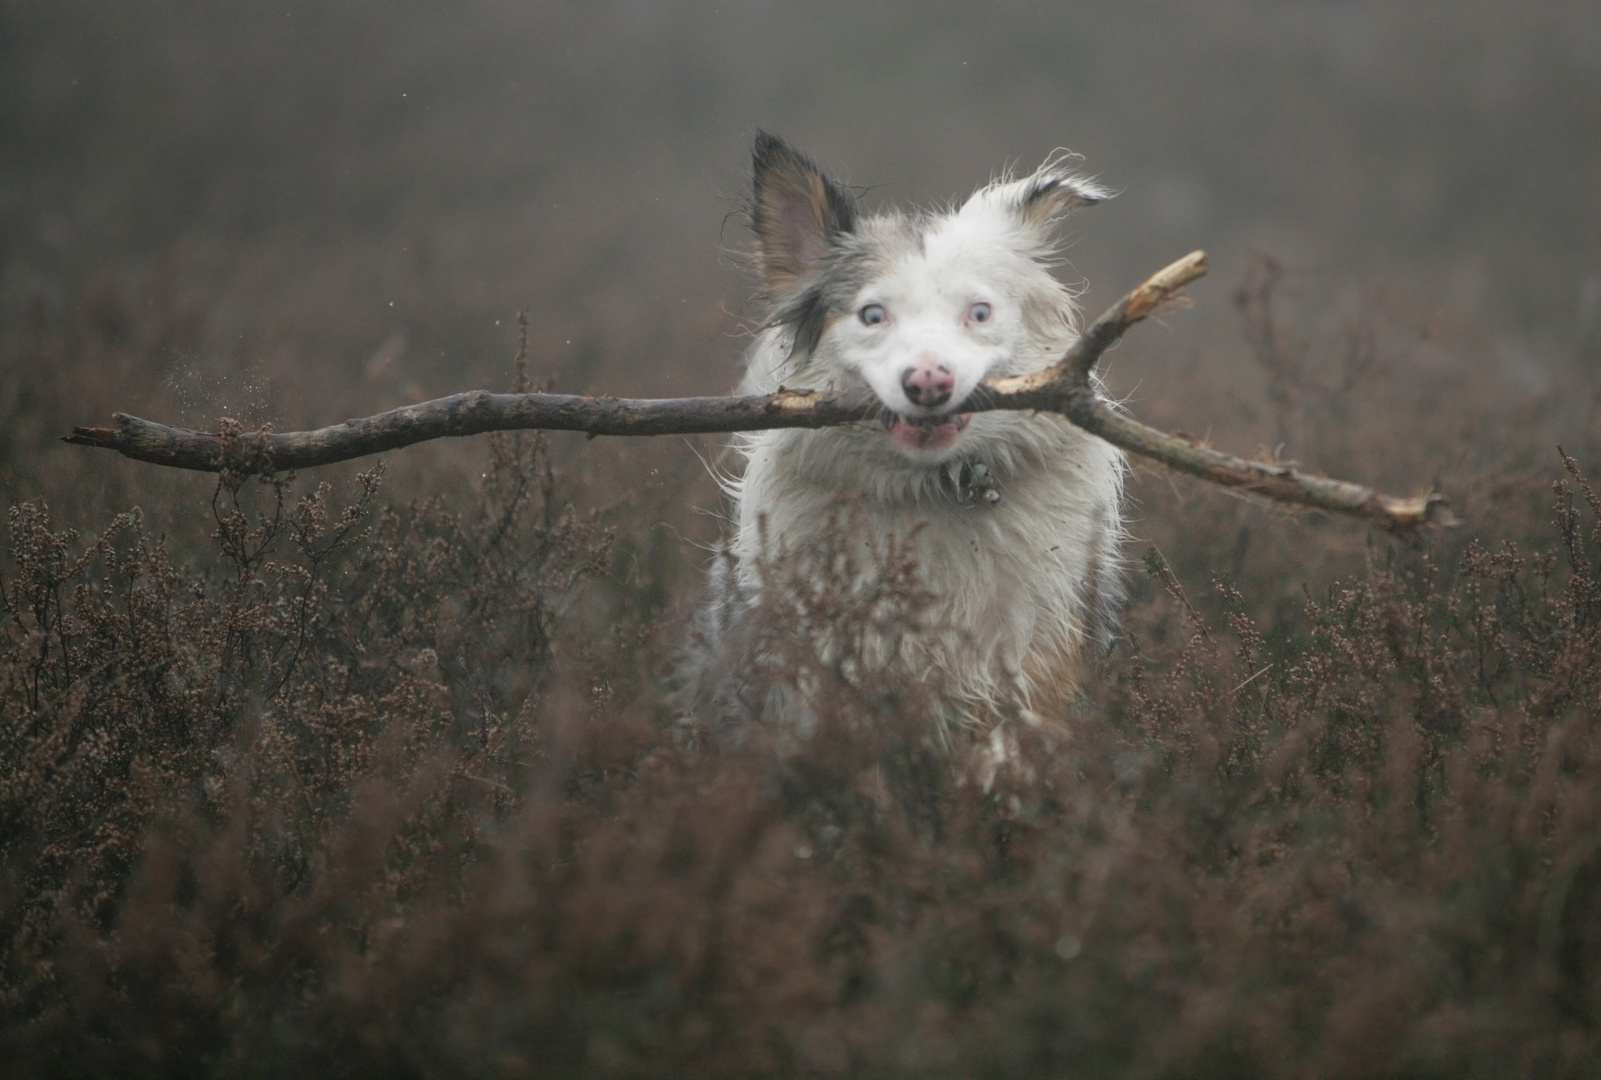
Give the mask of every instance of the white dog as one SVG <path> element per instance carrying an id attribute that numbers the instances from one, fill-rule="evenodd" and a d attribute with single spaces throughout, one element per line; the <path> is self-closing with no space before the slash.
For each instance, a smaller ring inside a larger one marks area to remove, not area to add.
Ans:
<path id="1" fill-rule="evenodd" d="M 800 637 L 804 652 L 859 678 L 889 662 L 938 680 L 942 719 L 987 727 L 1059 701 L 1080 685 L 1085 657 L 1108 642 L 1119 597 L 1120 504 L 1124 465 L 1120 452 L 1056 415 L 964 410 L 989 377 L 1035 371 L 1057 361 L 1078 336 L 1073 293 L 1052 276 L 1055 230 L 1065 214 L 1108 197 L 1056 154 L 1029 177 L 992 181 L 953 211 L 862 213 L 853 194 L 776 136 L 757 134 L 751 219 L 767 318 L 750 354 L 742 392 L 870 387 L 884 407 L 881 421 L 819 430 L 772 430 L 739 438 L 743 475 L 726 480 L 735 530 L 713 572 L 713 597 L 701 615 L 702 647 L 689 667 L 688 706 L 699 715 L 768 713 L 776 706 L 770 685 L 751 701 L 751 669 L 773 653 L 772 628 Z M 903 565 L 913 565 L 921 600 L 910 615 L 842 643 L 819 596 L 854 597 L 871 606 L 885 585 L 883 559 L 898 552 Z M 772 603 L 782 577 L 786 599 L 763 636 L 752 613 Z"/>

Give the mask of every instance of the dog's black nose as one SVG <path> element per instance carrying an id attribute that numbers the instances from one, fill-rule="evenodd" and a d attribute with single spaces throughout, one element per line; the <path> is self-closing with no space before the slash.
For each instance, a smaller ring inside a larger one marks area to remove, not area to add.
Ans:
<path id="1" fill-rule="evenodd" d="M 954 376 L 945 365 L 920 365 L 907 367 L 902 373 L 901 385 L 908 399 L 912 404 L 924 407 L 937 407 L 950 401 L 955 382 Z"/>

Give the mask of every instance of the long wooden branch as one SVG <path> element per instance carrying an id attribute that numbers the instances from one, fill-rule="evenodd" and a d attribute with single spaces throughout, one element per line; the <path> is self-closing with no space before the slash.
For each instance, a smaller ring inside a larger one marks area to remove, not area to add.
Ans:
<path id="1" fill-rule="evenodd" d="M 768 396 L 632 399 L 532 393 L 496 394 L 474 390 L 311 431 L 280 433 L 225 423 L 218 433 L 168 427 L 118 412 L 115 428 L 79 427 L 63 440 L 72 444 L 112 449 L 130 458 L 165 466 L 246 476 L 306 468 L 361 457 L 433 439 L 519 429 L 569 430 L 620 436 L 734 432 L 784 427 L 819 428 L 878 418 L 883 407 L 868 389 L 846 392 L 782 389 Z M 1041 372 L 988 380 L 963 407 L 969 411 L 1030 410 L 1060 412 L 1076 425 L 1124 449 L 1217 484 L 1278 501 L 1363 517 L 1396 534 L 1411 535 L 1424 526 L 1454 523 L 1446 498 L 1436 493 L 1404 499 L 1348 482 L 1307 474 L 1290 465 L 1260 462 L 1235 457 L 1138 423 L 1096 393 L 1092 380 L 1095 364 L 1109 346 L 1206 272 L 1205 253 L 1193 252 L 1150 277 L 1092 323 L 1062 359 Z"/>

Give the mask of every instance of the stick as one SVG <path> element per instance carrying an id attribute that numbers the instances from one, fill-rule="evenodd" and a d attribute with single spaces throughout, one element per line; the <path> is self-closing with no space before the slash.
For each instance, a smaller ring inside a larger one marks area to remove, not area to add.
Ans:
<path id="1" fill-rule="evenodd" d="M 433 439 L 519 429 L 567 430 L 621 436 L 735 432 L 785 427 L 819 428 L 878 418 L 884 407 L 868 389 L 842 392 L 782 389 L 768 396 L 631 399 L 531 393 L 497 394 L 474 390 L 311 431 L 274 434 L 264 427 L 251 433 L 229 420 L 215 434 L 174 428 L 118 413 L 116 428 L 79 427 L 63 440 L 72 444 L 111 449 L 133 459 L 166 466 L 244 476 L 313 467 L 374 454 Z M 987 380 L 964 407 L 967 411 L 1030 410 L 1059 412 L 1076 425 L 1121 448 L 1214 483 L 1272 499 L 1365 518 L 1393 533 L 1410 536 L 1424 526 L 1455 524 L 1445 497 L 1436 493 L 1412 498 L 1393 497 L 1349 482 L 1302 473 L 1293 466 L 1237 458 L 1136 422 L 1099 395 L 1092 381 L 1095 365 L 1106 349 L 1207 271 L 1204 253 L 1197 251 L 1157 272 L 1099 317 L 1058 362 L 1040 372 Z"/>

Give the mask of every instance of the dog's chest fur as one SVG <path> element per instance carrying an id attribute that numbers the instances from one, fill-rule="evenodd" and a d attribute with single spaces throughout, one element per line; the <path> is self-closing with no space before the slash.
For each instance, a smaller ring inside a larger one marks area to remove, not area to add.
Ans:
<path id="1" fill-rule="evenodd" d="M 829 451 L 830 432 L 768 432 L 745 443 L 746 469 L 738 488 L 736 529 L 730 540 L 739 590 L 747 597 L 760 597 L 765 578 L 786 561 L 837 547 L 846 528 L 851 571 L 863 581 L 838 583 L 848 592 L 875 580 L 875 563 L 892 537 L 915 562 L 927 599 L 917 641 L 901 643 L 922 650 L 941 674 L 965 719 L 979 719 L 987 704 L 1001 709 L 1040 706 L 1040 695 L 1076 685 L 1085 656 L 1108 640 L 1120 596 L 1118 547 L 1121 462 L 1116 452 L 1053 416 L 1029 421 L 1042 456 L 995 456 L 993 465 L 976 458 L 955 464 L 945 483 L 931 484 L 911 496 L 868 471 L 852 472 L 857 454 Z M 976 466 L 985 474 L 978 484 L 970 479 Z"/>

